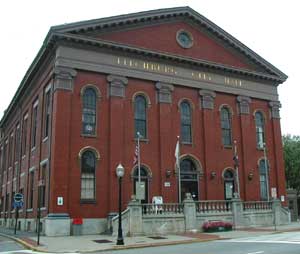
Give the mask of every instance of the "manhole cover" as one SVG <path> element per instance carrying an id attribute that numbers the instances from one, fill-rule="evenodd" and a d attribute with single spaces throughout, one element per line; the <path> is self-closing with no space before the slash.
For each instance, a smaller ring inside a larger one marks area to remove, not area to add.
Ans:
<path id="1" fill-rule="evenodd" d="M 157 240 L 162 239 L 168 239 L 166 237 L 158 236 L 154 236 L 150 237 L 147 238 L 149 238 Z"/>
<path id="2" fill-rule="evenodd" d="M 93 240 L 94 242 L 99 243 L 111 243 L 112 241 L 104 239 L 100 240 Z"/>

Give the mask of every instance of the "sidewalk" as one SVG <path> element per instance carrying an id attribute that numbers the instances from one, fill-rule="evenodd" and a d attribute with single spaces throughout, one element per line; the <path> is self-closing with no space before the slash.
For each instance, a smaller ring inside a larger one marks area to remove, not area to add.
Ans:
<path id="1" fill-rule="evenodd" d="M 92 235 L 76 236 L 52 237 L 40 236 L 40 245 L 37 247 L 37 237 L 35 233 L 17 231 L 17 235 L 14 235 L 14 231 L 11 229 L 0 228 L 0 234 L 7 236 L 22 244 L 28 248 L 36 251 L 57 252 L 83 252 L 104 251 L 122 249 L 147 247 L 169 245 L 218 240 L 256 236 L 283 232 L 300 231 L 300 222 L 294 222 L 289 225 L 277 226 L 276 231 L 274 227 L 267 227 L 245 228 L 232 231 L 213 233 L 186 233 L 174 235 L 152 236 L 126 237 L 124 239 L 125 246 L 116 246 L 116 237 L 109 235 Z"/>

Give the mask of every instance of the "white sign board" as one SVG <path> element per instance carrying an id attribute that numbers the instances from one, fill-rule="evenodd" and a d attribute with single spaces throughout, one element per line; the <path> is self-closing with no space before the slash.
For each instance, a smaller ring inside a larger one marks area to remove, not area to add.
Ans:
<path id="1" fill-rule="evenodd" d="M 58 206 L 62 206 L 63 204 L 63 197 L 57 197 L 57 204 Z"/>
<path id="2" fill-rule="evenodd" d="M 164 182 L 164 186 L 166 187 L 170 187 L 171 185 L 171 183 L 169 182 Z"/>
<path id="3" fill-rule="evenodd" d="M 141 180 L 140 185 L 138 181 L 137 180 L 136 185 L 136 199 L 140 200 L 144 200 L 145 198 L 145 182 L 142 182 Z"/>
<path id="4" fill-rule="evenodd" d="M 284 202 L 285 200 L 285 196 L 283 195 L 281 195 L 281 202 Z"/>
<path id="5" fill-rule="evenodd" d="M 277 191 L 276 187 L 272 187 L 271 190 L 271 196 L 273 199 L 277 199 Z"/>

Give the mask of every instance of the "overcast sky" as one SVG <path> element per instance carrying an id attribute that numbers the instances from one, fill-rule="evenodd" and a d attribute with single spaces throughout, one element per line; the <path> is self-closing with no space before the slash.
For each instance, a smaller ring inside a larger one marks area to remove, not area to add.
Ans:
<path id="1" fill-rule="evenodd" d="M 22 79 L 42 44 L 50 26 L 135 12 L 163 8 L 183 6 L 189 6 L 225 30 L 289 76 L 288 80 L 279 86 L 279 97 L 282 104 L 281 115 L 282 134 L 300 135 L 300 87 L 300 55 L 299 51 L 300 43 L 300 3 L 296 0 L 251 0 L 246 1 L 236 0 L 192 0 L 188 1 L 178 0 L 135 0 L 119 1 L 111 0 L 105 1 L 83 0 L 53 0 L 49 1 L 33 0 L 20 1 L 12 0 L 8 1 L 2 0 L 0 4 L 0 31 L 1 35 L 0 46 L 0 69 L 1 73 L 0 98 L 0 119 L 12 99 Z"/>

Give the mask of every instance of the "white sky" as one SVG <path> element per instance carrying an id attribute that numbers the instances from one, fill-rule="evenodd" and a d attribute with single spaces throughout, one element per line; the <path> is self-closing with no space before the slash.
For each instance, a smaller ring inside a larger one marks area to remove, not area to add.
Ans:
<path id="1" fill-rule="evenodd" d="M 283 84 L 279 86 L 279 97 L 282 104 L 281 115 L 282 134 L 300 135 L 300 119 L 299 106 L 300 78 L 300 55 L 299 51 L 300 43 L 300 2 L 296 0 L 251 0 L 246 1 L 236 0 L 162 0 L 125 0 L 121 1 L 111 0 L 53 0 L 49 1 L 33 0 L 20 1 L 12 0 L 8 1 L 2 0 L 0 4 L 0 97 L 0 119 L 3 115 L 3 111 L 7 108 L 17 89 L 22 79 L 42 44 L 50 26 L 135 12 L 163 8 L 183 6 L 189 6 L 215 23 L 289 76 L 288 80 Z"/>

